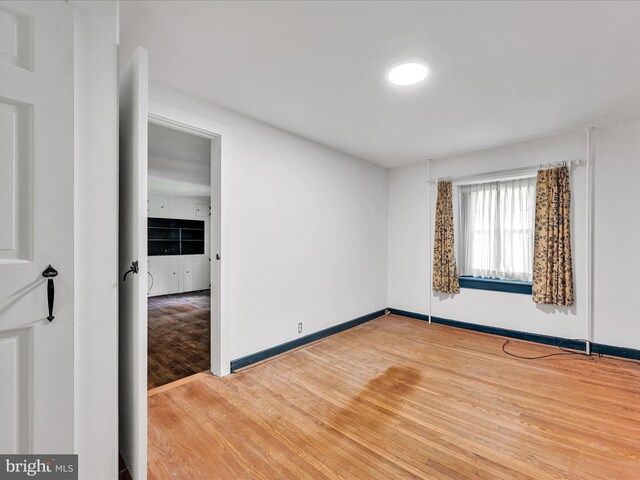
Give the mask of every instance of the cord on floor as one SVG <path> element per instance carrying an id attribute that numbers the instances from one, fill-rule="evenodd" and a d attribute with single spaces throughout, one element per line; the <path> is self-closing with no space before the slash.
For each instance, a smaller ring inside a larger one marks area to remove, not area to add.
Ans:
<path id="1" fill-rule="evenodd" d="M 581 339 L 567 339 L 556 346 L 562 351 L 559 352 L 536 356 L 523 356 L 507 351 L 506 347 L 510 344 L 510 340 L 505 341 L 502 346 L 502 351 L 508 355 L 519 359 L 532 360 L 542 359 L 555 356 L 568 355 L 574 355 L 592 357 L 592 355 L 589 355 L 583 352 L 571 350 L 565 348 L 561 345 L 566 342 L 585 341 Z M 606 358 L 640 366 L 640 362 L 620 358 L 601 354 L 597 354 L 598 358 Z"/>

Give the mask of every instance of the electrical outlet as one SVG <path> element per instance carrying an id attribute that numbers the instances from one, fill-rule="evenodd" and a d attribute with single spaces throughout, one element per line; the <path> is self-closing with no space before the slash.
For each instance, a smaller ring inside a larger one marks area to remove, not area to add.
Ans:
<path id="1" fill-rule="evenodd" d="M 303 325 L 301 321 L 299 324 L 298 322 L 298 333 L 302 333 L 303 329 Z"/>

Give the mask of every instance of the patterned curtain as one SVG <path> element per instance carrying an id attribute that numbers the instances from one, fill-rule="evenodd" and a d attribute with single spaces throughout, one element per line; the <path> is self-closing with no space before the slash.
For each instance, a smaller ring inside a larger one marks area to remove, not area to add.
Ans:
<path id="1" fill-rule="evenodd" d="M 435 224 L 434 243 L 433 266 L 433 290 L 437 292 L 450 293 L 459 293 L 460 290 L 455 258 L 454 241 L 453 207 L 452 204 L 452 182 L 449 180 L 439 180 L 438 185 Z"/>
<path id="2" fill-rule="evenodd" d="M 570 199 L 571 201 L 569 170 L 566 166 L 541 170 L 537 173 L 533 280 L 533 301 L 539 304 L 548 304 L 570 306 L 574 305 L 574 293 L 572 263 L 570 228 Z"/>

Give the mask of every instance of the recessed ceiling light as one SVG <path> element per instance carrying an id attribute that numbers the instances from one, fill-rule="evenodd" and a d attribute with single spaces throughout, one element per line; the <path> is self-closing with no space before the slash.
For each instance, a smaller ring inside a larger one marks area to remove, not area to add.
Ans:
<path id="1" fill-rule="evenodd" d="M 428 69 L 424 64 L 415 62 L 409 62 L 400 64 L 391 69 L 388 74 L 388 79 L 391 83 L 404 86 L 418 83 L 424 80 L 428 74 Z"/>

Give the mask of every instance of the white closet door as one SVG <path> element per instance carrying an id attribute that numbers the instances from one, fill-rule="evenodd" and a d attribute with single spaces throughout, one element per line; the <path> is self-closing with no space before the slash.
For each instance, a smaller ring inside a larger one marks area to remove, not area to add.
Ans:
<path id="1" fill-rule="evenodd" d="M 159 269 L 159 257 L 148 257 L 148 296 L 155 296 L 160 294 Z"/>
<path id="2" fill-rule="evenodd" d="M 159 200 L 157 195 L 149 195 L 148 206 L 148 216 L 151 217 L 158 217 L 159 213 Z"/>
<path id="3" fill-rule="evenodd" d="M 0 2 L 0 453 L 73 453 L 74 419 L 74 263 L 73 254 L 74 76 L 74 23 L 72 7 L 63 2 Z M 48 285 L 42 273 L 50 263 L 60 273 L 54 280 L 54 302 L 52 316 L 48 311 Z"/>
<path id="4" fill-rule="evenodd" d="M 181 285 L 180 272 L 180 256 L 166 256 L 167 276 L 167 294 L 172 294 L 180 292 Z"/>
<path id="5" fill-rule="evenodd" d="M 163 208 L 165 217 L 175 218 L 179 218 L 179 212 L 178 199 L 174 196 L 164 196 L 165 202 Z"/>
<path id="6" fill-rule="evenodd" d="M 181 277 L 182 283 L 180 287 L 180 292 L 189 292 L 194 290 L 194 258 L 191 256 L 180 256 Z"/>
<path id="7" fill-rule="evenodd" d="M 197 203 L 196 206 L 196 211 L 195 215 L 198 217 L 208 217 L 209 215 L 209 211 L 210 209 L 208 205 L 204 203 Z"/>
<path id="8" fill-rule="evenodd" d="M 161 256 L 154 257 L 154 258 L 157 271 L 153 272 L 154 278 L 154 295 L 163 295 L 168 293 L 168 268 L 166 258 Z"/>
<path id="9" fill-rule="evenodd" d="M 201 269 L 201 256 L 191 256 L 191 280 L 190 291 L 196 291 L 202 289 L 201 282 L 201 277 L 200 273 Z"/>
<path id="10" fill-rule="evenodd" d="M 168 201 L 168 197 L 163 195 L 158 195 L 157 198 L 158 203 L 157 208 L 157 216 L 160 217 L 169 217 L 168 213 L 169 209 Z"/>
<path id="11" fill-rule="evenodd" d="M 201 289 L 206 289 L 210 288 L 211 284 L 211 262 L 210 258 L 207 254 L 206 256 L 201 257 L 200 262 L 199 282 L 201 286 Z"/>
<path id="12" fill-rule="evenodd" d="M 194 201 L 190 198 L 186 197 L 178 197 L 179 213 L 179 218 L 190 218 L 194 217 L 195 213 Z"/>

